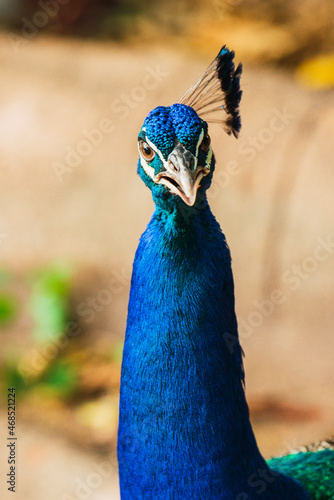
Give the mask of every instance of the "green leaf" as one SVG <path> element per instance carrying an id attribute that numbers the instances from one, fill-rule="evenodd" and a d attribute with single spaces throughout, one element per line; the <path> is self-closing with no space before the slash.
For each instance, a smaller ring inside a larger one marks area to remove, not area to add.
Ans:
<path id="1" fill-rule="evenodd" d="M 77 386 L 77 382 L 78 378 L 76 369 L 74 367 L 64 363 L 60 362 L 55 364 L 51 366 L 43 376 L 41 380 L 41 386 L 45 388 L 49 392 L 57 395 L 60 397 L 65 397 L 69 395 L 74 391 Z"/>
<path id="2" fill-rule="evenodd" d="M 69 310 L 67 302 L 52 295 L 40 293 L 34 293 L 31 298 L 30 303 L 30 310 L 35 322 L 34 336 L 37 341 L 41 342 L 58 340 L 63 336 L 68 316 Z"/>
<path id="3" fill-rule="evenodd" d="M 4 326 L 8 326 L 16 317 L 18 312 L 18 307 L 16 302 L 12 296 L 7 294 L 1 294 L 0 297 L 0 325 Z"/>
<path id="4" fill-rule="evenodd" d="M 69 265 L 61 264 L 55 264 L 47 268 L 38 271 L 33 278 L 32 291 L 29 306 L 32 315 L 35 322 L 34 337 L 40 343 L 47 341 L 55 341 L 61 338 L 64 334 L 69 316 L 70 307 L 69 305 L 72 280 L 72 270 Z"/>
<path id="5" fill-rule="evenodd" d="M 14 387 L 17 395 L 23 392 L 26 392 L 28 388 L 27 385 L 18 369 L 18 359 L 10 359 L 3 362 L 1 374 L 1 378 L 5 387 Z"/>

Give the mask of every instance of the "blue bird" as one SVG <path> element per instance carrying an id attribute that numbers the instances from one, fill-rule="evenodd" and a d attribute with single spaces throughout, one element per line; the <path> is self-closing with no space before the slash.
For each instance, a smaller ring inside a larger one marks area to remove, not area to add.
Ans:
<path id="1" fill-rule="evenodd" d="M 241 64 L 236 69 L 233 62 L 234 54 L 224 46 L 207 70 L 176 104 L 166 107 L 159 106 L 148 114 L 138 136 L 139 161 L 138 174 L 152 193 L 155 211 L 139 243 L 134 260 L 121 377 L 118 452 L 121 498 L 127 500 L 283 500 L 334 499 L 334 452 L 330 443 L 323 445 L 324 450 L 300 452 L 266 462 L 259 452 L 250 422 L 244 387 L 244 372 L 235 311 L 234 290 L 230 251 L 219 225 L 211 211 L 206 196 L 215 168 L 215 160 L 208 130 L 208 122 L 220 122 L 228 133 L 237 136 L 241 126 L 239 113 Z"/>

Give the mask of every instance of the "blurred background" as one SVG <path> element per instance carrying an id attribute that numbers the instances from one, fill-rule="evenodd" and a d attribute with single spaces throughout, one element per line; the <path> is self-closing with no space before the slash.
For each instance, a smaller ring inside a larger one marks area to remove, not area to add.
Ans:
<path id="1" fill-rule="evenodd" d="M 232 251 L 241 342 L 245 352 L 246 388 L 254 429 L 262 452 L 267 458 L 334 433 L 334 338 L 333 333 L 334 311 L 334 169 L 334 4 L 329 0 L 255 1 L 231 0 L 149 2 L 145 0 L 0 0 L 0 282 L 1 442 L 5 443 L 7 432 L 7 387 L 16 387 L 18 461 L 17 498 L 27 500 L 119 499 L 115 453 L 120 368 L 132 263 L 138 240 L 154 208 L 150 194 L 136 174 L 137 134 L 146 115 L 154 106 L 173 104 L 208 65 L 223 44 L 227 44 L 244 64 L 242 112 L 243 128 L 238 141 L 228 136 L 216 125 L 210 131 L 217 162 L 215 180 L 210 191 L 210 204 L 226 235 Z M 1 477 L 8 473 L 7 449 L 1 445 Z M 1 498 L 10 498 L 5 484 L 1 484 Z"/>

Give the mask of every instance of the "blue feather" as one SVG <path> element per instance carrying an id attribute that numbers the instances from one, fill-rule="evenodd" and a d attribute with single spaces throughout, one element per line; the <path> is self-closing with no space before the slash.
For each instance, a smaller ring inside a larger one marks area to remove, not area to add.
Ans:
<path id="1" fill-rule="evenodd" d="M 256 493 L 263 481 L 258 475 L 260 470 L 269 471 L 258 450 L 250 424 L 243 386 L 243 371 L 240 345 L 238 341 L 232 352 L 224 339 L 225 332 L 237 336 L 230 254 L 225 238 L 207 204 L 189 224 L 184 219 L 157 209 L 140 241 L 134 262 L 122 372 L 119 437 L 120 481 L 123 500 L 134 499 L 156 500 L 195 499 L 219 500 L 237 498 L 284 499 L 307 499 L 306 494 L 294 481 L 283 476 L 274 476 L 274 483 L 266 483 L 266 490 L 258 497 Z"/>

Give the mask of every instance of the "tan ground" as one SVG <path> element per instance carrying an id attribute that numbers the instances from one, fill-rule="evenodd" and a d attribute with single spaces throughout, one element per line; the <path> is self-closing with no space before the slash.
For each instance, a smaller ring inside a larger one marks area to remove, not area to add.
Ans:
<path id="1" fill-rule="evenodd" d="M 0 39 L 0 154 L 1 170 L 0 193 L 0 253 L 2 263 L 19 272 L 55 259 L 67 259 L 77 266 L 77 303 L 97 295 L 117 273 L 123 275 L 110 305 L 102 310 L 90 325 L 105 340 L 123 337 L 126 318 L 126 307 L 132 261 L 138 239 L 153 210 L 150 194 L 136 175 L 136 135 L 147 112 L 155 106 L 174 103 L 209 61 L 181 49 L 130 47 L 37 39 L 24 44 L 16 54 L 4 34 Z M 334 240 L 333 162 L 334 125 L 333 92 L 313 94 L 297 86 L 290 75 L 266 69 L 245 66 L 242 84 L 244 92 L 242 107 L 243 129 L 238 143 L 213 126 L 211 132 L 217 160 L 217 181 L 211 188 L 211 205 L 228 239 L 232 252 L 236 286 L 236 299 L 245 359 L 248 398 L 254 411 L 254 422 L 261 449 L 268 456 L 334 432 L 334 384 L 333 287 L 334 249 L 323 242 Z M 31 478 L 22 479 L 22 490 L 16 498 L 23 500 L 58 499 L 61 492 L 73 493 L 69 480 L 79 474 L 81 459 L 89 463 L 90 457 L 80 458 L 77 451 L 61 440 L 21 425 L 21 432 L 28 435 L 22 439 L 21 473 L 32 464 Z M 58 174 L 69 149 L 80 149 L 80 144 L 93 129 L 110 127 L 112 122 L 113 130 L 98 136 L 99 144 L 90 147 L 89 154 L 77 159 L 78 165 Z M 37 443 L 37 461 L 25 462 L 25 450 L 31 450 L 31 440 Z M 109 498 L 102 490 L 106 482 L 90 498 L 97 500 Z M 119 110 L 123 93 L 131 98 L 130 104 Z M 52 445 L 59 449 L 59 454 L 45 455 Z M 2 343 L 8 345 L 15 340 L 3 334 Z M 269 305 L 269 301 L 283 297 L 283 304 Z M 21 340 L 25 334 L 24 324 L 17 335 Z M 259 314 L 259 302 L 268 309 Z M 58 473 L 54 462 L 62 462 Z"/>

